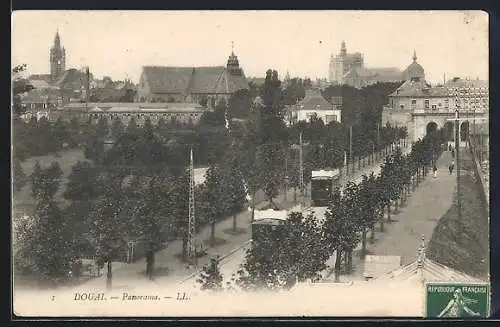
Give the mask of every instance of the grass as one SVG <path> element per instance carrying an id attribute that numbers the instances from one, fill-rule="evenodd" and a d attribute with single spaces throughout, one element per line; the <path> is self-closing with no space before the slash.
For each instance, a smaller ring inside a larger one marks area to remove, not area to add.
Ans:
<path id="1" fill-rule="evenodd" d="M 472 172 L 472 162 L 470 157 L 464 156 L 464 162 L 461 177 L 461 184 L 462 218 L 460 222 L 458 219 L 458 211 L 456 195 L 452 206 L 440 220 L 434 231 L 427 250 L 427 255 L 430 259 L 475 277 L 487 280 L 489 269 L 489 222 L 487 211 L 482 202 L 477 187 L 476 178 Z"/>
<path id="2" fill-rule="evenodd" d="M 43 156 L 31 157 L 21 163 L 24 172 L 28 179 L 28 183 L 18 192 L 13 195 L 13 210 L 14 216 L 22 214 L 31 214 L 34 210 L 35 202 L 31 192 L 31 182 L 29 181 L 29 177 L 37 160 L 39 161 L 42 168 L 48 167 L 53 161 L 57 161 L 59 164 L 63 173 L 62 179 L 66 179 L 70 174 L 74 165 L 79 161 L 85 160 L 83 150 L 79 149 L 72 149 L 59 152 L 60 156 L 56 156 L 56 154 L 47 155 Z M 65 189 L 65 182 L 61 182 L 60 187 L 54 198 L 58 203 L 66 205 L 67 202 L 62 195 Z"/>

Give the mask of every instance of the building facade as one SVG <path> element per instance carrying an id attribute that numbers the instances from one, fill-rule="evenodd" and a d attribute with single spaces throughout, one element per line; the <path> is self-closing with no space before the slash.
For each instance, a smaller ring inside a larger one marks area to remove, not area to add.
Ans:
<path id="1" fill-rule="evenodd" d="M 138 126 L 142 126 L 148 118 L 154 126 L 162 118 L 165 123 L 174 122 L 181 125 L 197 124 L 201 117 L 208 109 L 198 104 L 190 103 L 100 103 L 96 104 L 89 104 L 89 109 L 87 114 L 83 118 L 90 118 L 93 122 L 97 122 L 101 118 L 106 118 L 109 123 L 119 118 L 126 127 L 133 118 Z M 79 112 L 75 105 L 73 112 Z"/>
<path id="2" fill-rule="evenodd" d="M 344 85 L 348 85 L 357 88 L 362 88 L 380 82 L 397 82 L 406 80 L 404 73 L 397 68 L 392 67 L 384 68 L 366 68 L 364 64 L 364 58 L 363 54 L 359 52 L 351 53 L 347 53 L 346 44 L 342 40 L 340 52 L 336 55 L 331 55 L 329 67 L 329 81 L 331 84 Z"/>
<path id="3" fill-rule="evenodd" d="M 333 104 L 324 99 L 319 90 L 311 89 L 306 91 L 305 98 L 294 105 L 289 106 L 286 118 L 289 125 L 296 123 L 299 121 L 310 121 L 311 117 L 316 116 L 321 119 L 322 119 L 325 124 L 335 121 L 341 123 L 341 111 Z"/>
<path id="4" fill-rule="evenodd" d="M 237 56 L 232 52 L 228 59 L 226 66 L 204 67 L 173 67 L 145 66 L 142 71 L 136 97 L 138 102 L 180 102 L 197 103 L 206 100 L 209 107 L 213 106 L 221 99 L 229 100 L 229 97 L 238 90 L 249 89 L 248 83 L 243 70 L 240 66 Z"/>
<path id="5" fill-rule="evenodd" d="M 454 126 L 452 120 L 455 116 L 457 109 L 461 118 L 484 118 L 488 118 L 489 102 L 489 89 L 487 81 L 475 80 L 466 80 L 455 78 L 440 86 L 432 86 L 426 82 L 424 70 L 416 61 L 416 55 L 414 60 L 405 71 L 407 79 L 399 88 L 389 95 L 389 104 L 384 107 L 382 114 L 382 125 L 389 123 L 393 126 L 407 128 L 409 137 L 413 142 L 425 136 L 431 130 L 444 128 L 447 135 L 452 138 Z M 468 121 L 461 123 L 460 128 L 468 128 Z"/>

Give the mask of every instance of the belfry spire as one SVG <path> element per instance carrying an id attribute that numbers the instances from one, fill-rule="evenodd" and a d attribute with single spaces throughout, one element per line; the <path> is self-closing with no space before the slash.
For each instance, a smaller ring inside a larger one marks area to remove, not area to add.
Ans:
<path id="1" fill-rule="evenodd" d="M 417 57 L 416 52 L 414 49 L 413 57 L 413 61 L 416 62 L 417 61 Z"/>

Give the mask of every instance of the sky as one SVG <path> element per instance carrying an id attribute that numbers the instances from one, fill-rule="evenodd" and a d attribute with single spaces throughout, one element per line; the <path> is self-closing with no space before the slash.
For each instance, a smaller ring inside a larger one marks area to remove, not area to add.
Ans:
<path id="1" fill-rule="evenodd" d="M 480 11 L 142 11 L 15 11 L 12 16 L 12 65 L 26 63 L 30 74 L 50 73 L 49 50 L 53 43 L 56 30 L 60 32 L 61 42 L 66 50 L 66 68 L 80 68 L 87 64 L 95 77 L 111 76 L 112 80 L 130 78 L 137 83 L 143 66 L 151 65 L 170 66 L 214 66 L 225 65 L 234 41 L 234 51 L 247 76 L 264 78 L 266 69 L 276 69 L 282 78 L 287 72 L 292 76 L 316 78 L 327 77 L 330 56 L 339 52 L 342 39 L 346 42 L 347 52 L 362 52 L 366 68 L 394 67 L 404 70 L 412 61 L 413 50 L 417 53 L 418 61 L 424 68 L 428 82 L 438 83 L 455 76 L 488 79 L 488 13 Z"/>

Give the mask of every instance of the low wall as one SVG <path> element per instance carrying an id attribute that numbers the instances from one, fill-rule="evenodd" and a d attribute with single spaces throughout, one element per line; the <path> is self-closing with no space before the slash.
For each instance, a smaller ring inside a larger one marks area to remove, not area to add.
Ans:
<path id="1" fill-rule="evenodd" d="M 468 142 L 468 147 L 471 157 L 472 157 L 473 169 L 476 179 L 478 186 L 478 191 L 480 195 L 481 201 L 483 202 L 489 217 L 489 184 L 481 170 L 481 164 L 477 158 L 474 148 L 471 146 L 470 139 Z"/>

